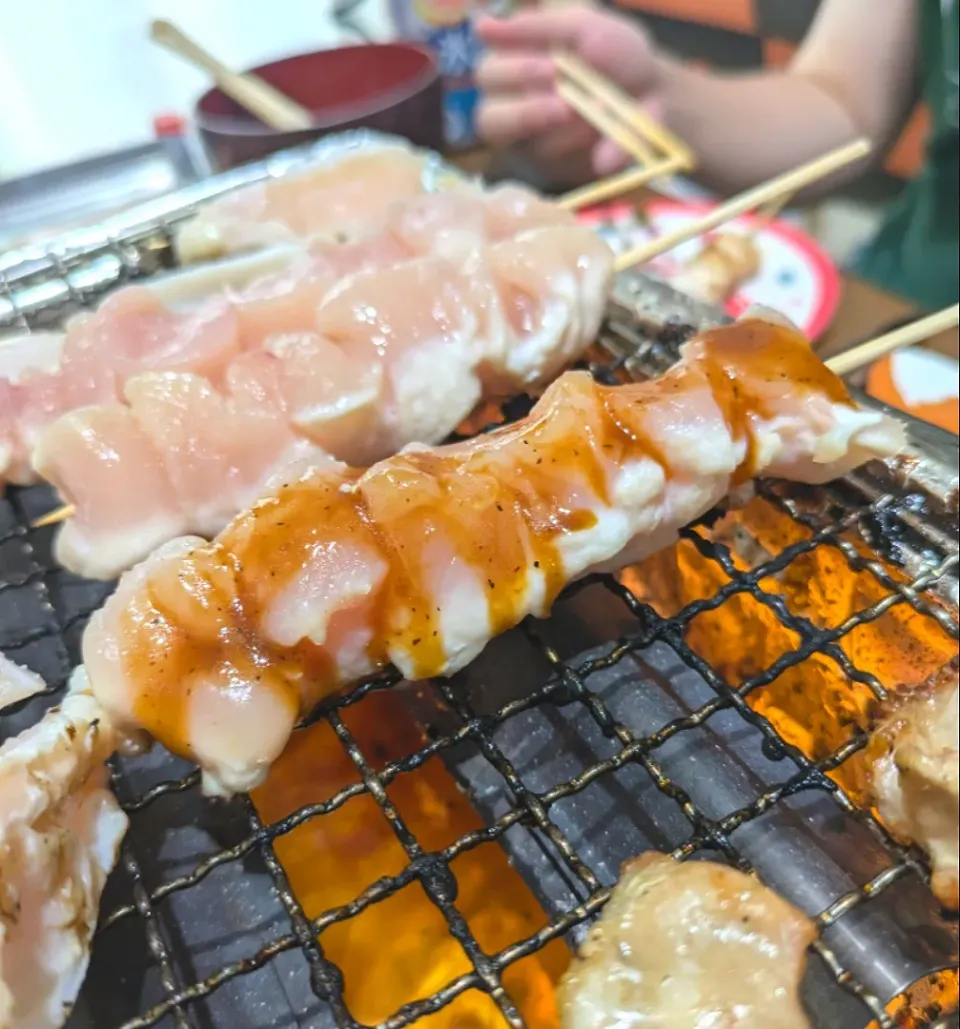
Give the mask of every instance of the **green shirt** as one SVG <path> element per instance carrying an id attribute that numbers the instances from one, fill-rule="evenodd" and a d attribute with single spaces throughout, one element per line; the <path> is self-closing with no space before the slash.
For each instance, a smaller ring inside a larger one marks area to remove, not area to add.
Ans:
<path id="1" fill-rule="evenodd" d="M 877 235 L 856 260 L 853 270 L 869 280 L 926 308 L 940 308 L 958 302 L 958 217 L 958 157 L 960 153 L 960 134 L 958 130 L 958 50 L 960 43 L 957 0 L 920 0 L 920 70 L 923 94 L 930 113 L 931 125 L 924 168 L 891 207 Z"/>

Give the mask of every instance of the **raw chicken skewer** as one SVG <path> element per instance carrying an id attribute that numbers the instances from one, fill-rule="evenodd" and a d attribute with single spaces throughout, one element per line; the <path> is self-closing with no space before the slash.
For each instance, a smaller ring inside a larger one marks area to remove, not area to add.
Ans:
<path id="1" fill-rule="evenodd" d="M 297 720 L 329 693 L 392 663 L 411 680 L 451 674 L 470 662 L 492 638 L 530 614 L 545 615 L 565 584 L 589 572 L 619 568 L 671 543 L 679 530 L 756 475 L 771 475 L 814 484 L 832 479 L 872 457 L 894 454 L 903 444 L 902 426 L 880 413 L 856 408 L 841 381 L 824 367 L 798 332 L 754 318 L 701 336 L 686 345 L 681 363 L 658 381 L 610 388 L 597 385 L 586 372 L 569 372 L 552 385 L 527 419 L 471 441 L 434 449 L 416 445 L 365 472 L 311 472 L 235 519 L 212 544 L 190 537 L 171 541 L 122 578 L 117 591 L 88 625 L 82 645 L 86 668 L 97 696 L 123 727 L 143 728 L 173 751 L 201 764 L 206 790 L 228 793 L 255 787 L 284 747 Z"/>
<path id="2" fill-rule="evenodd" d="M 565 225 L 577 230 L 575 217 L 519 187 L 507 186 L 489 191 L 463 187 L 432 196 L 417 196 L 390 206 L 378 231 L 349 244 L 312 241 L 288 266 L 247 285 L 244 289 L 215 296 L 185 313 L 171 309 L 149 287 L 127 287 L 105 301 L 95 313 L 74 318 L 62 340 L 53 335 L 42 337 L 34 353 L 30 336 L 0 349 L 0 478 L 24 485 L 37 480 L 30 457 L 42 430 L 58 416 L 82 406 L 114 402 L 122 396 L 124 384 L 137 373 L 161 371 L 193 372 L 219 385 L 239 352 L 262 346 L 271 335 L 316 330 L 315 307 L 343 277 L 367 268 L 383 268 L 413 257 L 456 253 L 539 226 Z"/>
<path id="3" fill-rule="evenodd" d="M 37 724 L 0 746 L 0 1028 L 59 1029 L 70 1013 L 86 971 L 101 893 L 106 879 L 117 860 L 119 845 L 129 823 L 107 786 L 106 760 L 117 742 L 103 710 L 91 695 L 72 693 Z"/>
<path id="4" fill-rule="evenodd" d="M 60 564 L 87 577 L 112 578 L 172 537 L 189 533 L 212 536 L 281 477 L 297 477 L 311 465 L 330 465 L 330 455 L 365 467 L 413 442 L 440 443 L 484 398 L 493 399 L 525 391 L 538 392 L 589 346 L 598 331 L 611 278 L 613 254 L 589 229 L 574 225 L 537 229 L 475 251 L 462 260 L 432 257 L 365 272 L 344 281 L 318 306 L 313 333 L 274 337 L 265 351 L 242 353 L 228 366 L 221 389 L 197 375 L 168 373 L 139 375 L 127 381 L 123 401 L 81 408 L 56 421 L 41 436 L 33 455 L 34 467 L 73 505 L 74 513 L 60 531 L 55 551 Z"/>
<path id="5" fill-rule="evenodd" d="M 299 172 L 294 172 L 238 189 L 203 207 L 197 215 L 181 227 L 174 242 L 181 263 L 192 263 L 263 246 L 322 234 L 330 237 L 362 235 L 379 225 L 389 205 L 397 200 L 421 194 L 427 186 L 428 156 L 398 139 L 381 143 L 337 147 Z"/>
<path id="6" fill-rule="evenodd" d="M 915 690 L 900 689 L 894 697 L 868 748 L 874 800 L 881 818 L 896 834 L 918 844 L 929 854 L 933 868 L 932 890 L 943 906 L 956 911 L 960 905 L 960 740 L 960 692 L 956 661 Z"/>
<path id="7" fill-rule="evenodd" d="M 810 1029 L 798 993 L 806 964 L 806 951 L 816 938 L 814 923 L 767 887 L 743 872 L 713 862 L 694 860 L 679 862 L 659 853 L 648 853 L 626 864 L 601 916 L 560 985 L 558 998 L 563 1029 L 627 1029 L 631 1027 L 658 1029 L 717 1026 L 741 1029 Z"/>

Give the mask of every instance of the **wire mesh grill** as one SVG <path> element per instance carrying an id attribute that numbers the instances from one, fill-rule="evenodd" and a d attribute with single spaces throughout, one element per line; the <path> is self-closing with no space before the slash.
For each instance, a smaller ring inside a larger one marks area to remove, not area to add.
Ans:
<path id="1" fill-rule="evenodd" d="M 935 552 L 925 540 L 923 570 L 903 580 L 876 555 L 878 541 L 916 536 L 918 498 L 870 491 L 849 480 L 818 491 L 763 484 L 763 499 L 804 529 L 804 538 L 745 570 L 711 530 L 715 513 L 681 534 L 726 580 L 720 591 L 667 617 L 612 577 L 595 577 L 567 591 L 548 622 L 530 620 L 509 636 L 511 696 L 490 689 L 505 667 L 483 663 L 451 681 L 426 684 L 413 695 L 394 672 L 377 677 L 318 707 L 309 722 L 326 722 L 356 771 L 355 781 L 273 823 L 264 823 L 247 797 L 227 804 L 201 799 L 197 772 L 163 752 L 113 761 L 114 788 L 132 820 L 120 868 L 107 889 L 88 988 L 75 1015 L 76 1023 L 137 1029 L 148 1026 L 361 1025 L 347 1004 L 343 974 L 324 952 L 325 933 L 418 883 L 461 949 L 470 969 L 379 1022 L 380 1029 L 399 1029 L 438 1011 L 469 990 L 487 994 L 510 1027 L 527 1025 L 504 977 L 513 965 L 562 936 L 575 941 L 608 897 L 614 874 L 563 811 L 623 775 L 671 814 L 668 849 L 682 859 L 705 853 L 747 870 L 753 851 L 738 842 L 744 829 L 811 796 L 856 823 L 885 857 L 882 866 L 833 898 L 820 912 L 814 975 L 827 983 L 831 1006 L 817 1014 L 824 1029 L 876 1021 L 884 1029 L 894 1026 L 881 998 L 844 964 L 832 944 L 836 928 L 868 913 L 904 884 L 927 897 L 928 870 L 922 855 L 895 842 L 830 776 L 865 745 L 865 735 L 853 731 L 843 745 L 813 761 L 749 703 L 780 675 L 817 654 L 835 663 L 849 682 L 886 696 L 878 677 L 857 667 L 842 647 L 850 632 L 905 604 L 957 641 L 957 612 L 945 606 L 936 590 L 957 573 L 957 550 Z M 49 530 L 27 527 L 52 504 L 48 489 L 11 490 L 0 503 L 0 650 L 44 674 L 51 691 L 3 719 L 4 736 L 33 722 L 61 693 L 78 654 L 83 625 L 111 587 L 76 579 L 53 564 Z M 308 917 L 288 883 L 274 844 L 308 822 L 328 817 L 359 796 L 375 802 L 406 858 L 401 870 L 373 881 L 349 901 Z M 543 927 L 496 950 L 484 949 L 458 905 L 457 858 L 492 842 L 506 847 L 521 867 L 530 841 L 564 884 L 562 899 L 538 889 L 546 914 Z M 779 771 L 758 794 L 725 810 L 710 805 L 677 774 L 665 756 L 673 746 L 723 721 L 731 718 Z M 733 685 L 687 642 L 690 625 L 698 617 L 743 594 L 770 611 L 795 635 L 797 645 L 745 680 Z M 833 548 L 855 572 L 872 576 L 883 596 L 835 627 L 824 628 L 794 610 L 764 583 L 818 548 Z M 485 824 L 436 849 L 424 846 L 391 796 L 391 786 L 438 756 L 446 761 L 482 813 Z M 350 709 L 397 689 L 426 728 L 422 746 L 386 763 L 366 751 L 349 725 Z M 633 695 L 658 660 L 667 677 L 693 673 L 707 693 L 658 725 L 639 726 L 620 709 L 603 676 L 624 675 Z M 599 741 L 579 767 L 555 773 L 536 761 L 536 782 L 510 731 L 524 735 L 530 718 L 563 719 Z M 593 373 L 608 382 L 622 376 L 627 352 L 652 373 L 669 363 L 684 332 L 671 326 L 638 342 L 636 326 L 618 329 L 614 318 L 609 350 L 622 356 L 592 364 Z M 564 629 L 580 619 L 585 608 L 604 611 L 610 637 L 587 649 Z M 175 830 L 185 837 L 174 854 L 160 855 Z M 212 938 L 203 938 L 207 912 L 218 926 Z M 493 800 L 480 787 L 491 775 L 497 783 Z M 516 667 L 536 668 L 518 688 Z M 267 1019 L 274 994 L 285 1014 Z M 523 401 L 507 406 L 506 418 L 523 413 Z"/>

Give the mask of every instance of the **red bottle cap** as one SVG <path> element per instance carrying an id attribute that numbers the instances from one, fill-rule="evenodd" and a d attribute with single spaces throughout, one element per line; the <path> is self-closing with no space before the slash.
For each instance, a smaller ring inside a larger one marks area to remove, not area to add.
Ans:
<path id="1" fill-rule="evenodd" d="M 185 126 L 184 119 L 179 115 L 171 113 L 154 116 L 153 123 L 154 133 L 157 138 L 167 138 L 183 135 Z"/>

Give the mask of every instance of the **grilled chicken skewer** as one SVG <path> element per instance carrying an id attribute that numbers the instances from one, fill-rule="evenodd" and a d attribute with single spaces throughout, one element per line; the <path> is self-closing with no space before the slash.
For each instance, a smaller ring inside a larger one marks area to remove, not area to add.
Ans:
<path id="1" fill-rule="evenodd" d="M 673 1029 L 716 1026 L 725 1029 L 810 1029 L 797 993 L 806 965 L 806 950 L 817 934 L 811 921 L 768 888 L 738 870 L 711 862 L 693 860 L 679 863 L 662 854 L 648 853 L 626 865 L 601 917 L 560 986 L 559 1001 L 562 1029 Z"/>
<path id="2" fill-rule="evenodd" d="M 82 650 L 94 692 L 122 728 L 143 728 L 173 751 L 200 763 L 208 791 L 248 790 L 261 781 L 300 717 L 322 697 L 392 663 L 411 679 L 451 674 L 471 661 L 491 639 L 529 614 L 544 615 L 566 583 L 590 572 L 623 567 L 674 541 L 679 530 L 756 475 L 771 475 L 809 483 L 826 482 L 872 457 L 897 453 L 903 439 L 900 423 L 854 405 L 841 381 L 824 367 L 801 334 L 755 318 L 704 334 L 686 345 L 682 361 L 658 381 L 617 387 L 598 386 L 587 373 L 567 373 L 549 388 L 528 419 L 471 441 L 434 449 L 415 445 L 368 471 L 311 472 L 235 519 L 212 544 L 189 536 L 170 542 L 122 578 L 117 591 L 87 627 Z"/>

